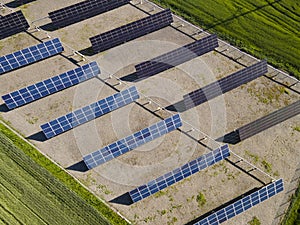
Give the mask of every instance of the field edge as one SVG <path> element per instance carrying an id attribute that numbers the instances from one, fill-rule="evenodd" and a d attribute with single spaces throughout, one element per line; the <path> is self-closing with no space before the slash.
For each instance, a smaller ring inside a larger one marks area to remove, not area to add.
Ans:
<path id="1" fill-rule="evenodd" d="M 251 44 L 249 45 L 248 45 L 241 40 L 237 39 L 235 39 L 229 35 L 224 32 L 224 33 L 217 30 L 213 28 L 210 28 L 209 32 L 211 33 L 212 32 L 218 35 L 219 38 L 227 42 L 231 45 L 236 47 L 240 50 L 257 58 L 263 60 L 261 59 L 266 59 L 268 60 L 268 64 L 272 65 L 274 68 L 279 69 L 285 72 L 299 80 L 300 80 L 300 72 L 296 67 L 291 64 L 287 62 L 281 62 L 272 57 L 268 57 L 260 52 L 256 52 L 255 50 L 251 48 Z M 175 7 L 172 7 L 171 5 L 160 0 L 152 0 L 150 1 L 164 8 L 170 8 L 172 12 L 181 17 L 185 20 L 197 26 L 204 27 L 205 27 L 205 24 L 201 24 L 197 22 L 196 23 L 196 19 L 197 18 L 192 15 L 188 15 L 185 11 Z"/>
<path id="2" fill-rule="evenodd" d="M 76 194 L 88 204 L 94 208 L 106 219 L 113 225 L 118 224 L 122 225 L 122 224 L 126 225 L 131 224 L 123 218 L 103 201 L 97 197 L 92 193 L 82 184 L 76 179 L 66 171 L 43 154 L 39 150 L 26 140 L 7 124 L 2 120 L 0 120 L 0 130 L 15 146 L 21 150 L 36 163 L 45 169 L 57 179 L 65 185 L 68 189 L 72 191 Z"/>

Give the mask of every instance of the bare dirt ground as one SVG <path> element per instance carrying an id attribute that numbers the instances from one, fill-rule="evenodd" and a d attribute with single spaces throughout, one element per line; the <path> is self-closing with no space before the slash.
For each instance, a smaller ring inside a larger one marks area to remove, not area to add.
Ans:
<path id="1" fill-rule="evenodd" d="M 82 160 L 82 156 L 89 153 L 158 121 L 157 115 L 167 119 L 174 112 L 158 111 L 155 102 L 164 107 L 180 102 L 183 95 L 237 71 L 243 67 L 229 58 L 214 51 L 147 79 L 136 82 L 123 81 L 120 85 L 116 78 L 106 79 L 111 73 L 120 78 L 133 73 L 135 64 L 159 55 L 193 41 L 193 39 L 179 30 L 192 34 L 194 28 L 186 26 L 180 27 L 180 23 L 174 22 L 174 26 L 165 28 L 101 53 L 86 57 L 88 61 L 78 61 L 78 66 L 94 60 L 100 65 L 102 72 L 100 76 L 32 103 L 8 112 L 1 112 L 1 117 L 27 138 L 41 131 L 40 125 L 76 109 L 94 102 L 132 85 L 137 87 L 141 95 L 137 103 L 133 103 L 49 140 L 44 141 L 28 139 L 44 153 L 66 169 Z M 181 128 L 143 146 L 87 172 L 68 170 L 98 196 L 108 202 L 130 190 L 186 163 L 215 148 L 220 144 L 213 140 L 298 100 L 300 95 L 265 77 L 261 77 L 195 108 L 181 112 L 181 118 L 206 134 L 198 132 L 185 123 Z M 262 184 L 229 162 L 223 161 L 137 203 L 128 206 L 116 203 L 108 203 L 119 211 L 134 224 L 184 224 L 233 199 Z M 58 37 L 64 42 L 65 52 L 61 54 L 0 76 L 0 92 L 1 96 L 7 93 L 75 68 L 74 60 L 79 60 L 66 45 L 80 51 L 90 47 L 89 37 L 112 29 L 147 16 L 139 7 L 152 14 L 159 11 L 144 4 L 142 5 L 127 5 L 64 28 L 48 32 L 51 37 Z M 298 115 L 237 144 L 229 146 L 231 150 L 252 163 L 275 178 L 283 178 L 286 186 L 288 186 L 299 164 L 300 151 L 299 140 L 300 115 Z M 265 225 L 272 224 L 285 193 L 282 193 L 223 224 L 246 224 L 255 216 Z M 48 12 L 79 2 L 75 0 L 52 1 L 38 0 L 20 7 L 30 22 L 47 16 Z M 32 30 L 27 33 L 18 34 L 0 41 L 0 56 L 39 43 L 34 37 L 42 39 L 47 37 L 42 31 L 36 32 Z M 250 173 L 264 182 L 270 182 L 270 178 L 256 170 Z M 206 202 L 203 206 L 197 202 L 197 197 L 201 192 L 205 196 Z M 49 18 L 36 22 L 39 27 L 50 22 Z M 243 162 L 238 165 L 248 170 L 253 168 Z M 236 162 L 238 158 L 231 155 L 230 162 Z M 208 134 L 211 138 L 196 142 Z M 152 99 L 151 105 L 145 95 Z M 10 12 L 6 9 L 2 14 Z"/>

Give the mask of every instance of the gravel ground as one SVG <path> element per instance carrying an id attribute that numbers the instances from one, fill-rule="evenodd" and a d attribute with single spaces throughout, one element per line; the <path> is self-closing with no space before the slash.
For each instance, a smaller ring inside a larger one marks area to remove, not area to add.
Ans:
<path id="1" fill-rule="evenodd" d="M 28 137 L 40 132 L 40 125 L 76 109 L 89 104 L 135 84 L 142 96 L 138 101 L 46 141 L 30 139 L 39 149 L 66 169 L 82 160 L 82 156 L 89 153 L 158 121 L 160 117 L 166 118 L 176 112 L 157 111 L 158 105 L 166 107 L 181 101 L 183 95 L 243 68 L 240 64 L 216 51 L 209 53 L 145 80 L 134 82 L 124 81 L 120 84 L 116 78 L 106 79 L 110 73 L 121 78 L 133 73 L 135 64 L 169 51 L 194 40 L 183 32 L 192 33 L 194 28 L 186 26 L 179 28 L 180 23 L 174 22 L 174 26 L 165 28 L 101 53 L 86 57 L 87 61 L 80 61 L 80 56 L 73 56 L 67 45 L 79 51 L 91 47 L 88 38 L 95 35 L 147 16 L 139 7 L 152 13 L 159 11 L 145 4 L 142 5 L 127 5 L 61 29 L 48 32 L 51 37 L 60 37 L 64 44 L 66 50 L 61 54 L 0 76 L 0 94 L 2 95 L 61 73 L 93 60 L 97 61 L 101 68 L 101 76 L 11 111 L 1 113 L 1 117 L 22 134 Z M 298 100 L 300 95 L 265 77 L 261 77 L 195 108 L 181 112 L 181 118 L 211 137 L 211 139 L 201 140 L 205 135 L 184 124 L 182 128 L 157 139 L 88 172 L 82 172 L 70 169 L 68 171 L 78 178 L 96 194 L 107 202 L 205 153 L 221 144 L 213 140 Z M 129 206 L 116 203 L 108 203 L 119 211 L 134 224 L 184 224 L 233 199 L 262 184 L 248 174 L 239 169 L 236 165 L 247 170 L 251 169 L 246 163 L 230 164 L 239 160 L 234 156 L 230 156 L 229 161 L 223 161 L 176 184 L 155 195 Z M 300 116 L 298 115 L 237 144 L 229 146 L 231 150 L 277 179 L 283 178 L 286 186 L 288 186 L 299 164 L 299 149 L 300 132 L 295 128 L 300 126 Z M 272 224 L 285 193 L 284 192 L 232 219 L 224 224 L 247 224 L 255 215 L 264 225 Z M 75 0 L 52 1 L 38 0 L 20 7 L 30 22 L 47 16 L 48 12 L 79 2 Z M 31 31 L 0 40 L 0 56 L 38 43 L 37 39 L 46 38 L 46 33 Z M 250 173 L 264 182 L 270 182 L 270 178 L 257 171 Z M 204 205 L 199 205 L 196 199 L 201 192 L 207 201 Z M 36 23 L 40 26 L 49 23 L 49 18 Z M 152 98 L 151 105 L 145 96 Z M 2 15 L 6 14 L 9 10 L 2 10 Z"/>

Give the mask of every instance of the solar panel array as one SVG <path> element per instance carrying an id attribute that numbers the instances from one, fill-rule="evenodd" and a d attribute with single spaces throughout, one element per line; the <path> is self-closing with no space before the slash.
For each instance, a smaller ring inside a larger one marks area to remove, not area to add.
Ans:
<path id="1" fill-rule="evenodd" d="M 125 42 L 129 41 L 160 29 L 169 25 L 173 22 L 173 18 L 170 9 L 163 10 L 165 11 L 154 14 L 142 19 L 128 24 L 112 30 L 90 38 L 94 52 L 97 53 L 108 49 L 124 43 Z"/>
<path id="2" fill-rule="evenodd" d="M 0 16 L 0 39 L 1 39 L 5 38 L 14 34 L 21 33 L 19 32 L 26 31 L 29 27 L 29 25 L 27 21 L 22 12 L 23 11 L 18 11 L 14 12 L 5 16 Z"/>
<path id="3" fill-rule="evenodd" d="M 141 145 L 153 140 L 167 133 L 177 129 L 178 127 L 182 126 L 181 118 L 180 118 L 179 114 L 175 114 L 177 115 L 172 116 L 149 127 L 139 131 L 127 137 L 117 141 L 101 149 L 87 155 L 83 159 L 89 170 L 119 156 L 136 148 Z"/>
<path id="4" fill-rule="evenodd" d="M 129 192 L 129 194 L 133 202 L 139 201 L 143 199 L 180 181 L 191 175 L 200 171 L 226 158 L 230 155 L 230 151 L 228 145 L 225 145 L 221 147 L 190 162 L 156 179 L 151 181 L 146 184 L 139 187 Z"/>
<path id="5" fill-rule="evenodd" d="M 102 13 L 116 8 L 129 3 L 131 1 L 129 0 L 88 0 L 57 10 L 49 13 L 49 16 L 52 21 L 52 25 L 53 24 L 60 27 L 66 26 L 97 15 Z"/>
<path id="6" fill-rule="evenodd" d="M 297 115 L 300 114 L 300 100 L 299 100 L 294 103 L 276 111 L 270 114 L 259 119 L 239 128 L 236 132 L 238 132 L 240 140 L 244 140 L 254 135 L 271 127 Z"/>
<path id="7" fill-rule="evenodd" d="M 54 93 L 75 85 L 96 76 L 101 72 L 96 62 L 90 63 L 69 71 L 62 74 L 29 86 L 2 96 L 2 98 L 9 109 L 13 109 L 17 107 L 21 106 L 39 99 Z"/>
<path id="8" fill-rule="evenodd" d="M 169 52 L 157 57 L 145 62 L 143 62 L 135 66 L 137 78 L 144 78 L 149 77 L 156 74 L 183 63 L 188 61 L 198 56 L 202 55 L 215 49 L 218 45 L 217 35 L 210 35 L 194 42 Z"/>
<path id="9" fill-rule="evenodd" d="M 63 51 L 63 47 L 59 39 L 57 38 L 50 40 L 39 44 L 34 46 L 29 47 L 19 51 L 0 57 L 0 74 L 2 74 L 9 71 L 38 61 L 49 57 L 59 53 Z"/>
<path id="10" fill-rule="evenodd" d="M 127 89 L 106 98 L 77 110 L 66 115 L 58 118 L 42 125 L 41 126 L 43 132 L 48 139 L 60 134 L 80 125 L 110 112 L 126 105 L 140 98 L 136 88 L 134 86 Z"/>
<path id="11" fill-rule="evenodd" d="M 282 178 L 270 184 L 251 194 L 246 196 L 239 200 L 231 204 L 201 220 L 196 223 L 193 224 L 195 225 L 217 225 L 222 223 L 241 213 L 262 202 L 277 194 L 282 191 L 283 191 L 284 187 Z"/>
<path id="12" fill-rule="evenodd" d="M 183 96 L 186 109 L 192 108 L 218 96 L 231 90 L 243 84 L 251 81 L 261 76 L 267 72 L 267 62 L 264 60 L 241 70 L 235 73 L 221 79 L 202 88 Z"/>

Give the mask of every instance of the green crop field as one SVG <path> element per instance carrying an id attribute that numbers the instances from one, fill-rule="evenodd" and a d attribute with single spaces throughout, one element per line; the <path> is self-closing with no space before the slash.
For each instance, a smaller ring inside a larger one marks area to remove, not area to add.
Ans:
<path id="1" fill-rule="evenodd" d="M 0 123 L 0 224 L 93 224 L 117 224 L 128 224 L 104 205 L 91 194 L 87 193 L 83 187 L 76 183 L 76 181 L 62 171 L 58 169 L 56 165 L 52 164 L 32 147 L 18 137 L 7 128 Z M 54 175 L 31 159 L 31 157 L 39 160 L 39 163 L 43 164 L 61 179 L 57 179 Z M 75 190 L 73 191 L 62 182 L 60 180 L 67 182 L 68 186 Z M 21 145 L 23 150 L 18 149 Z M 30 157 L 25 154 L 32 154 Z M 80 198 L 81 194 L 85 198 Z M 105 216 L 110 222 L 103 217 Z M 103 216 L 100 212 L 104 212 Z"/>
<path id="2" fill-rule="evenodd" d="M 109 224 L 95 209 L 86 203 L 74 193 L 69 190 L 60 182 L 56 179 L 47 171 L 34 162 L 20 150 L 13 145 L 1 132 L 0 135 L 0 221 L 6 224 Z"/>
<path id="3" fill-rule="evenodd" d="M 174 12 L 193 23 L 198 25 L 210 32 L 216 33 L 222 38 L 228 41 L 232 44 L 249 53 L 259 58 L 266 58 L 270 64 L 287 71 L 292 75 L 300 79 L 300 1 L 290 0 L 278 0 L 274 1 L 268 0 L 265 1 L 261 0 L 205 0 L 155 0 L 153 1 L 165 7 L 170 7 Z"/>
<path id="4" fill-rule="evenodd" d="M 292 197 L 292 202 L 287 213 L 285 218 L 282 224 L 283 225 L 299 225 L 300 223 L 300 183 L 296 192 Z"/>

